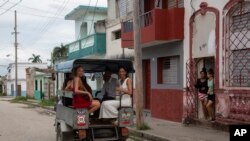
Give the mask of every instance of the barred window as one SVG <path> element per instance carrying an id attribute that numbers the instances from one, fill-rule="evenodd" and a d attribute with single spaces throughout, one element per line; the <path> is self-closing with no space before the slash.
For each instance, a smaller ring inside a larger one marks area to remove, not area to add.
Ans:
<path id="1" fill-rule="evenodd" d="M 230 9 L 226 16 L 225 29 L 225 62 L 226 70 L 225 68 L 226 81 L 226 85 L 230 87 L 250 87 L 250 32 L 250 2 L 243 2 L 236 5 Z"/>
<path id="2" fill-rule="evenodd" d="M 250 19 L 250 12 L 248 12 L 243 14 L 237 15 L 232 17 L 233 23 L 233 30 L 234 32 L 238 32 L 244 30 L 250 30 L 250 21 L 249 23 Z"/>
<path id="3" fill-rule="evenodd" d="M 159 58 L 158 61 L 158 83 L 163 84 L 178 84 L 179 82 L 178 71 L 179 73 L 179 56 L 172 56 L 174 57 L 169 57 Z"/>

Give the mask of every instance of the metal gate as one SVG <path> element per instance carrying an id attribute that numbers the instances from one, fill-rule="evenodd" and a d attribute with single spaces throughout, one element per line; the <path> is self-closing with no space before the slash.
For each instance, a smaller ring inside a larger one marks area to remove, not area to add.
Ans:
<path id="1" fill-rule="evenodd" d="M 237 4 L 230 9 L 227 14 L 225 20 L 225 26 L 224 24 L 225 30 L 225 69 L 226 81 L 226 85 L 230 87 L 250 87 L 250 2 L 242 1 Z"/>
<path id="2" fill-rule="evenodd" d="M 195 85 L 197 78 L 196 64 L 195 60 L 191 59 L 186 62 L 186 81 L 186 89 L 184 105 L 185 105 L 185 111 L 186 115 L 184 123 L 185 123 L 189 124 L 187 123 L 191 122 L 190 120 L 196 119 L 198 115 L 198 108 L 197 95 L 195 87 Z"/>

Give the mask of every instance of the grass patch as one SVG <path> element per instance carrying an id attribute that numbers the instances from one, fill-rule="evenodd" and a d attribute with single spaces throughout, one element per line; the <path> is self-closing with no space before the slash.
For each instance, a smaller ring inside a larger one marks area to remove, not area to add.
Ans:
<path id="1" fill-rule="evenodd" d="M 51 99 L 47 100 L 43 100 L 38 104 L 43 107 L 48 106 L 54 106 L 55 104 L 55 99 Z"/>
<path id="2" fill-rule="evenodd" d="M 11 100 L 11 102 L 15 103 L 22 102 L 26 102 L 27 100 L 27 98 L 26 97 L 18 96 L 20 97 L 16 97 L 16 98 Z"/>
<path id="3" fill-rule="evenodd" d="M 147 123 L 143 122 L 139 127 L 136 128 L 139 130 L 147 130 L 151 129 L 149 125 Z"/>

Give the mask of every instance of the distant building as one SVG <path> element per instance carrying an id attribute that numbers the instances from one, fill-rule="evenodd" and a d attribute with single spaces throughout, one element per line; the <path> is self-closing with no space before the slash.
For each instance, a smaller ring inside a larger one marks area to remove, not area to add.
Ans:
<path id="1" fill-rule="evenodd" d="M 107 8 L 103 7 L 98 7 L 86 6 L 80 5 L 65 16 L 66 21 L 67 20 L 74 20 L 75 22 L 75 41 L 65 45 L 68 49 L 68 60 L 76 59 L 81 58 L 94 58 L 101 57 L 105 56 L 106 50 L 106 43 L 105 24 L 105 20 L 107 16 Z"/>
<path id="2" fill-rule="evenodd" d="M 24 69 L 31 67 L 43 68 L 47 68 L 47 63 L 29 63 L 23 62 L 25 63 L 19 63 L 17 64 L 18 76 L 18 87 L 16 90 L 15 83 L 15 63 L 13 63 L 9 64 L 8 69 L 7 67 L 8 71 L 6 81 L 6 86 L 7 90 L 6 91 L 8 96 L 17 96 L 15 95 L 22 96 L 26 96 L 26 70 Z M 17 92 L 19 93 L 16 93 Z"/>

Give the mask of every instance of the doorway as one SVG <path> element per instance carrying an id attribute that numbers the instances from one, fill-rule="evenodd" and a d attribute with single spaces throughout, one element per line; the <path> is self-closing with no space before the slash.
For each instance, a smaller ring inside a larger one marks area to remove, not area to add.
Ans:
<path id="1" fill-rule="evenodd" d="M 196 65 L 196 71 L 197 77 L 196 81 L 199 77 L 200 79 L 200 71 L 204 68 L 206 68 L 206 71 L 210 70 L 208 69 L 212 69 L 214 70 L 215 63 L 214 59 L 215 61 L 214 57 L 207 57 L 205 58 L 199 58 L 195 59 Z M 197 99 L 198 107 L 197 106 L 198 110 L 198 114 L 197 112 L 198 118 L 199 119 L 204 119 L 204 118 L 201 102 L 198 100 L 200 99 Z"/>
<path id="2" fill-rule="evenodd" d="M 150 60 L 143 60 L 143 68 L 144 84 L 144 108 L 148 110 L 152 109 L 151 108 L 151 75 Z"/>
<path id="3" fill-rule="evenodd" d="M 17 94 L 17 96 L 21 96 L 21 85 L 18 85 Z"/>

